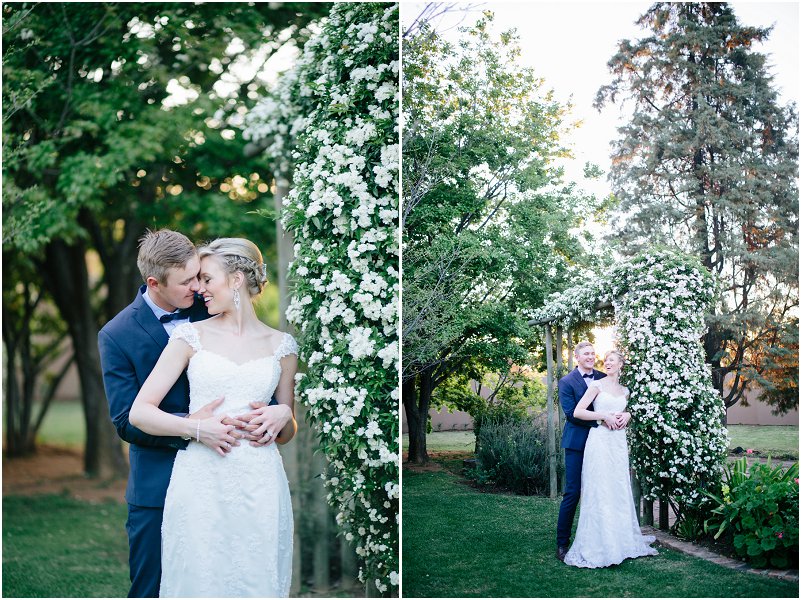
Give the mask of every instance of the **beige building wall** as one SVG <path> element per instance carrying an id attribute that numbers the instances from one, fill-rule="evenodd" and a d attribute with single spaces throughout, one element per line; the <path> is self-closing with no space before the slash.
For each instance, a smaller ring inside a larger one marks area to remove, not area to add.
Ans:
<path id="1" fill-rule="evenodd" d="M 727 420 L 729 424 L 760 425 L 793 425 L 798 426 L 799 422 L 799 414 L 797 410 L 793 410 L 784 415 L 780 416 L 772 414 L 772 407 L 764 403 L 759 400 L 759 391 L 755 390 L 746 392 L 745 396 L 750 406 L 746 407 L 739 403 L 729 408 L 727 412 Z"/>

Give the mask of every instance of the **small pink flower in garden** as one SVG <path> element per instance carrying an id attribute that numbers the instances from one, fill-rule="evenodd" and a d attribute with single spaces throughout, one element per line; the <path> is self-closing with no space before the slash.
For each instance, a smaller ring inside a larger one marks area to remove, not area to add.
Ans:
<path id="1" fill-rule="evenodd" d="M 794 478 L 794 481 L 797 485 L 799 482 L 799 478 Z"/>
<path id="2" fill-rule="evenodd" d="M 747 449 L 746 452 L 747 454 L 751 454 L 753 453 L 753 449 Z"/>
<path id="3" fill-rule="evenodd" d="M 778 532 L 777 535 L 778 538 L 781 539 L 783 538 L 783 532 Z"/>

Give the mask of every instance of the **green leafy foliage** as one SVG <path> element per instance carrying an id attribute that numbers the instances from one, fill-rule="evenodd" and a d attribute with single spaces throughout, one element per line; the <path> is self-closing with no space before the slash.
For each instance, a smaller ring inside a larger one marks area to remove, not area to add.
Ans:
<path id="1" fill-rule="evenodd" d="M 559 104 L 532 69 L 519 65 L 520 45 L 515 31 L 495 36 L 491 33 L 493 14 L 487 10 L 472 27 L 461 28 L 458 43 L 450 43 L 423 21 L 404 35 L 403 138 L 403 355 L 404 402 L 412 439 L 410 461 L 425 461 L 424 432 L 431 392 L 453 373 L 469 374 L 472 364 L 481 364 L 481 372 L 505 373 L 511 364 L 525 364 L 538 336 L 526 325 L 525 312 L 541 304 L 549 293 L 563 286 L 577 264 L 586 259 L 573 229 L 580 220 L 579 211 L 595 200 L 582 196 L 574 185 L 565 185 L 556 162 L 569 154 L 560 141 L 569 128 L 566 123 L 569 106 Z"/>
<path id="2" fill-rule="evenodd" d="M 514 368 L 500 374 L 482 371 L 475 365 L 468 371 L 469 375 L 462 373 L 454 374 L 437 386 L 432 396 L 432 406 L 467 412 L 472 417 L 474 432 L 478 439 L 484 421 L 494 421 L 507 419 L 524 420 L 544 409 L 546 400 L 545 386 L 540 382 L 537 375 Z"/>
<path id="3" fill-rule="evenodd" d="M 327 10 L 326 4 L 266 3 L 234 3 L 226 6 L 204 3 L 4 3 L 3 8 L 3 260 L 31 260 L 34 269 L 5 273 L 13 282 L 48 289 L 62 321 L 70 323 L 87 419 L 87 471 L 97 473 L 104 462 L 114 458 L 113 470 L 121 475 L 125 467 L 107 412 L 94 341 L 97 329 L 129 303 L 141 281 L 136 269 L 137 241 L 146 228 L 172 227 L 199 241 L 209 237 L 230 235 L 248 237 L 265 250 L 274 244 L 274 229 L 252 212 L 272 205 L 271 174 L 262 162 L 244 155 L 245 142 L 234 129 L 254 101 L 252 95 L 265 87 L 257 69 L 282 45 L 302 44 L 309 32 L 304 25 Z M 237 68 L 251 60 L 250 73 Z"/>
<path id="4" fill-rule="evenodd" d="M 744 457 L 727 466 L 719 495 L 707 492 L 706 496 L 715 503 L 704 525 L 705 531 L 714 534 L 715 540 L 725 534 L 730 538 L 737 553 L 755 567 L 769 567 L 786 568 L 798 565 L 799 505 L 798 462 L 786 468 L 772 465 L 770 459 L 766 463 L 756 462 L 749 468 Z"/>

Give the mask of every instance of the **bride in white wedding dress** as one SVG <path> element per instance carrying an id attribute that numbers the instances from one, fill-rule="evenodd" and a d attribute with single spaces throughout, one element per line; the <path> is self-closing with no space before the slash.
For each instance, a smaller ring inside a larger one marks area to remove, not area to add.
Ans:
<path id="1" fill-rule="evenodd" d="M 574 541 L 565 557 L 565 564 L 581 567 L 596 568 L 619 564 L 625 559 L 658 554 L 649 544 L 655 541 L 654 536 L 643 536 L 636 515 L 630 483 L 628 448 L 625 429 L 612 429 L 600 426 L 591 429 L 585 447 L 582 471 L 579 521 Z M 629 390 L 618 382 L 624 362 L 622 354 L 613 349 L 605 355 L 606 377 L 590 383 L 587 391 L 576 406 L 574 417 L 585 420 L 602 420 L 613 414 L 622 413 L 626 407 Z M 593 402 L 593 411 L 587 408 Z"/>
<path id="2" fill-rule="evenodd" d="M 162 571 L 160 597 L 287 597 L 291 580 L 293 520 L 288 483 L 276 444 L 286 443 L 294 436 L 297 426 L 293 415 L 295 374 L 297 369 L 297 344 L 291 336 L 260 323 L 250 300 L 261 292 L 266 276 L 260 252 L 250 241 L 237 238 L 221 238 L 198 250 L 201 260 L 200 289 L 212 318 L 176 326 L 161 357 L 141 389 L 130 412 L 130 423 L 152 435 L 180 436 L 200 443 L 192 443 L 176 457 L 165 503 L 162 526 Z M 190 420 L 161 411 L 157 406 L 186 367 L 190 385 L 190 413 L 217 399 L 215 413 L 204 420 Z M 279 405 L 266 406 L 274 395 Z M 209 438 L 228 440 L 209 443 Z"/>

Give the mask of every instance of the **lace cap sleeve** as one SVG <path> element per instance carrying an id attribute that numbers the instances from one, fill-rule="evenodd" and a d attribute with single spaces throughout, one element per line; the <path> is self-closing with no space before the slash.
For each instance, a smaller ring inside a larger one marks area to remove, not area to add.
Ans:
<path id="1" fill-rule="evenodd" d="M 285 332 L 281 343 L 275 352 L 276 359 L 278 360 L 290 354 L 298 355 L 299 348 L 295 339 L 288 333 Z"/>
<path id="2" fill-rule="evenodd" d="M 200 351 L 201 347 L 199 335 L 195 327 L 189 322 L 178 324 L 172 332 L 170 337 L 170 341 L 175 340 L 182 340 L 192 347 L 195 352 Z"/>

